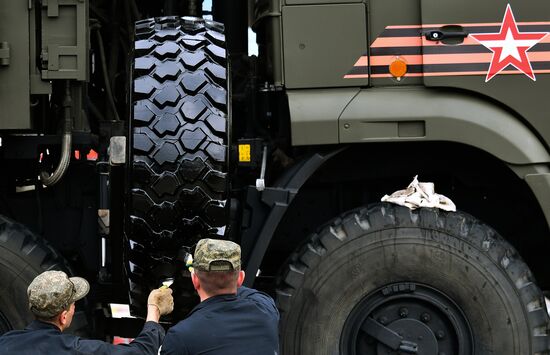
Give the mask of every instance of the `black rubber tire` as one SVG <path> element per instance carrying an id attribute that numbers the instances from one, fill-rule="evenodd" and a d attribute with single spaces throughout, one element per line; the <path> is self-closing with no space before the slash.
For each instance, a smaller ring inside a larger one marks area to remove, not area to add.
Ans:
<path id="1" fill-rule="evenodd" d="M 39 274 L 48 270 L 60 270 L 70 274 L 64 258 L 60 255 L 46 242 L 31 232 L 26 227 L 0 215 L 0 334 L 11 329 L 22 329 L 34 318 L 28 308 L 27 289 L 32 280 Z"/>
<path id="2" fill-rule="evenodd" d="M 462 311 L 472 330 L 473 349 L 461 349 L 467 354 L 523 355 L 548 353 L 548 316 L 543 296 L 527 266 L 516 253 L 513 247 L 490 227 L 462 212 L 450 213 L 432 209 L 422 209 L 411 211 L 407 208 L 389 204 L 377 204 L 354 211 L 334 220 L 310 238 L 308 243 L 295 253 L 281 277 L 277 295 L 277 304 L 281 311 L 281 342 L 283 354 L 350 354 L 343 346 L 342 331 L 349 314 L 361 300 L 387 285 L 405 282 L 417 282 L 434 288 L 448 295 Z"/>
<path id="3" fill-rule="evenodd" d="M 149 290 L 159 286 L 161 279 L 177 275 L 175 258 L 182 247 L 191 247 L 202 237 L 224 237 L 228 212 L 227 199 L 228 183 L 226 174 L 228 158 L 227 145 L 228 139 L 227 66 L 223 25 L 198 18 L 162 17 L 137 22 L 133 75 L 133 112 L 130 126 L 131 146 L 129 183 L 130 195 L 126 233 L 129 249 L 127 260 L 133 266 L 128 268 L 132 312 L 139 315 L 145 309 L 144 304 Z M 184 298 L 189 296 L 184 289 L 176 294 L 176 306 L 188 303 Z"/>

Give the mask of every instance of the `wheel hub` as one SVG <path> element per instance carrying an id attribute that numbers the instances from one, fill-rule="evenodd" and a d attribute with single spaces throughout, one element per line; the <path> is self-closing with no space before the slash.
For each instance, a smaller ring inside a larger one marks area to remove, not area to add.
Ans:
<path id="1" fill-rule="evenodd" d="M 472 354 L 472 335 L 471 328 L 461 309 L 446 295 L 440 291 L 425 285 L 407 282 L 389 285 L 371 293 L 362 299 L 350 313 L 342 331 L 341 344 L 342 353 L 351 355 L 368 354 L 393 354 L 448 355 L 452 354 L 463 355 Z"/>
<path id="2" fill-rule="evenodd" d="M 421 349 L 422 354 L 431 355 L 438 355 L 438 343 L 435 335 L 430 328 L 420 321 L 415 319 L 398 319 L 387 326 L 387 328 L 393 331 L 402 337 L 403 339 L 411 344 L 415 344 L 417 349 Z M 378 343 L 376 355 L 385 355 L 393 353 L 390 348 L 382 343 Z M 415 352 L 410 353 L 419 353 L 418 350 Z"/>

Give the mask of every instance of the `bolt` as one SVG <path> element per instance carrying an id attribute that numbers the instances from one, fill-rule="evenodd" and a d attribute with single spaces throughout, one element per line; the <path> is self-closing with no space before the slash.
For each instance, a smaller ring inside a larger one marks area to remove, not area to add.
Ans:
<path id="1" fill-rule="evenodd" d="M 421 316 L 421 321 L 425 323 L 429 322 L 431 320 L 431 316 L 427 313 L 423 313 Z"/>
<path id="2" fill-rule="evenodd" d="M 305 49 L 306 45 L 305 47 L 305 44 L 301 43 L 300 42 L 299 47 L 301 50 Z"/>
<path id="3" fill-rule="evenodd" d="M 385 325 L 389 322 L 388 321 L 387 317 L 383 316 L 378 319 L 378 320 L 380 324 Z"/>
<path id="4" fill-rule="evenodd" d="M 345 123 L 344 126 L 345 130 L 346 129 L 350 128 L 350 124 L 349 123 Z"/>
<path id="5" fill-rule="evenodd" d="M 402 318 L 404 318 L 408 316 L 409 312 L 407 308 L 403 307 L 399 309 L 399 316 Z"/>
<path id="6" fill-rule="evenodd" d="M 433 38 L 438 38 L 439 36 L 440 35 L 436 32 L 435 31 L 432 35 Z"/>
<path id="7" fill-rule="evenodd" d="M 445 333 L 441 330 L 440 330 L 436 332 L 436 337 L 439 339 L 443 339 L 445 337 Z"/>

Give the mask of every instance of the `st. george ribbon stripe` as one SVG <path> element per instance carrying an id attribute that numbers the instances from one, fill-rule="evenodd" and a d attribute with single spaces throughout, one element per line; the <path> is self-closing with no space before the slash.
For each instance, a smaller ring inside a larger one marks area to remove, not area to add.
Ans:
<path id="1" fill-rule="evenodd" d="M 481 75 L 488 70 L 492 51 L 479 43 L 469 36 L 465 37 L 463 43 L 455 45 L 449 45 L 435 41 L 428 41 L 422 36 L 430 30 L 441 30 L 440 25 L 410 26 L 388 26 L 378 38 L 370 46 L 370 74 L 377 77 L 389 76 L 389 63 L 398 56 L 408 63 L 407 74 L 412 76 L 431 75 Z M 546 38 L 531 48 L 528 53 L 531 59 L 532 69 L 536 72 L 547 72 L 550 68 L 550 33 Z M 466 33 L 498 33 L 501 28 L 501 23 L 489 23 L 487 24 L 471 24 L 461 25 Z M 347 73 L 346 78 L 365 77 L 369 75 L 368 58 L 366 53 L 357 60 L 352 69 Z M 550 22 L 538 22 L 529 24 L 518 23 L 519 32 L 550 32 Z M 503 71 L 509 73 L 520 73 L 515 67 L 509 66 Z"/>
<path id="2" fill-rule="evenodd" d="M 421 36 L 428 32 L 436 30 L 444 30 L 444 26 L 436 27 L 430 24 L 429 27 L 413 26 L 410 28 L 395 28 L 392 26 L 387 27 L 378 37 L 410 37 Z M 500 30 L 500 24 L 496 25 L 480 25 L 456 24 L 456 26 L 461 26 L 467 34 L 474 33 L 472 34 L 483 33 L 498 33 Z M 534 24 L 532 25 L 518 24 L 518 28 L 520 32 L 550 32 L 550 23 L 546 24 Z"/>
<path id="3" fill-rule="evenodd" d="M 472 53 L 482 53 L 491 52 L 489 49 L 481 45 L 450 45 L 446 46 L 414 46 L 398 47 L 371 47 L 371 56 L 396 55 L 409 55 L 432 54 L 449 54 Z M 529 50 L 529 52 L 546 51 L 550 51 L 550 43 L 538 43 Z"/>
<path id="4" fill-rule="evenodd" d="M 489 63 L 463 63 L 461 64 L 441 64 L 419 65 L 412 65 L 408 66 L 408 73 L 414 74 L 415 73 L 442 73 L 479 72 L 486 72 L 489 68 Z M 369 73 L 369 67 L 363 66 L 356 66 L 347 75 L 364 75 Z M 389 74 L 389 67 L 384 65 L 385 66 L 371 66 L 370 69 L 371 74 Z M 550 62 L 531 62 L 533 70 L 550 70 Z M 518 71 L 514 66 L 509 66 L 503 70 L 506 71 Z"/>
<path id="5" fill-rule="evenodd" d="M 411 65 L 407 68 L 408 73 L 431 73 L 440 72 L 442 73 L 447 72 L 451 73 L 456 72 L 456 73 L 461 72 L 488 71 L 489 67 L 489 63 L 462 63 L 460 64 L 441 64 L 419 65 Z M 533 62 L 531 63 L 533 70 L 546 70 L 550 69 L 550 62 Z M 371 74 L 385 74 L 389 73 L 388 66 L 371 66 Z M 509 66 L 504 69 L 504 71 L 518 71 L 514 66 Z M 351 72 L 348 74 L 356 74 L 355 72 Z M 357 73 L 358 74 L 365 74 L 365 72 Z"/>

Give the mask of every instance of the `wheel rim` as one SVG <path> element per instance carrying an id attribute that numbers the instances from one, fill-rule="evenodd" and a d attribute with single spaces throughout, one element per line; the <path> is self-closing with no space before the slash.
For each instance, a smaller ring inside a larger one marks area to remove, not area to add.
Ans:
<path id="1" fill-rule="evenodd" d="M 461 309 L 445 294 L 438 290 L 421 284 L 408 282 L 388 285 L 364 297 L 354 308 L 346 320 L 341 337 L 341 353 L 353 355 L 368 354 L 386 355 L 395 354 L 449 355 L 453 354 L 462 355 L 473 353 L 472 331 L 469 323 Z"/>

